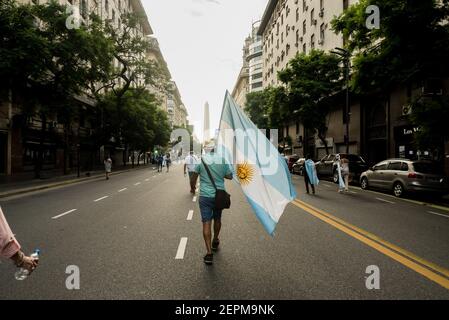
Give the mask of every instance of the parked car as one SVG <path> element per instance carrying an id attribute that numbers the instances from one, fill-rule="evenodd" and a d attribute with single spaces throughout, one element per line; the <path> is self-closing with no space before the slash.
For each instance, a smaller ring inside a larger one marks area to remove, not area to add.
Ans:
<path id="1" fill-rule="evenodd" d="M 292 172 L 292 168 L 294 163 L 296 163 L 299 158 L 299 156 L 295 155 L 289 155 L 291 156 L 286 156 L 287 165 L 290 172 Z"/>
<path id="2" fill-rule="evenodd" d="M 317 175 L 322 178 L 325 177 L 332 177 L 334 183 L 338 183 L 338 178 L 336 158 L 336 154 L 331 154 L 324 157 L 318 162 L 316 164 Z M 350 180 L 358 182 L 361 174 L 366 171 L 369 167 L 361 156 L 353 154 L 340 153 L 341 158 L 348 158 L 349 162 Z"/>
<path id="3" fill-rule="evenodd" d="M 292 170 L 290 171 L 294 174 L 304 175 L 304 171 L 305 167 L 304 166 L 305 162 L 305 158 L 299 158 L 292 166 Z"/>
<path id="4" fill-rule="evenodd" d="M 430 192 L 441 196 L 449 193 L 449 183 L 443 172 L 435 162 L 419 160 L 414 161 L 407 159 L 388 159 L 377 164 L 361 175 L 360 182 L 362 189 L 375 188 L 391 191 L 397 197 L 401 197 L 408 192 Z"/>

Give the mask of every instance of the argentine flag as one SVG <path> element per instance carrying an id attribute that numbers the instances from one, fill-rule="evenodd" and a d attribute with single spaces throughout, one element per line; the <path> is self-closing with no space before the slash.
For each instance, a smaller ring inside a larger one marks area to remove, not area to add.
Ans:
<path id="1" fill-rule="evenodd" d="M 227 90 L 222 112 L 216 148 L 216 152 L 225 158 L 226 162 L 234 167 L 234 179 L 240 184 L 245 195 L 260 222 L 270 235 L 274 235 L 275 228 L 287 204 L 297 196 L 291 182 L 291 177 L 285 159 L 281 156 L 276 148 L 246 115 L 236 104 Z"/>

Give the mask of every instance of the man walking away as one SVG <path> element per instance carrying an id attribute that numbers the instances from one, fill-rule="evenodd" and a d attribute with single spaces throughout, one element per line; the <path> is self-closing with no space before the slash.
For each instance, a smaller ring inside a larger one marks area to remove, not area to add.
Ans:
<path id="1" fill-rule="evenodd" d="M 185 158 L 184 169 L 184 177 L 188 172 L 190 188 L 190 192 L 191 194 L 195 194 L 196 188 L 196 184 L 192 190 L 192 179 L 195 169 L 196 165 L 200 163 L 197 157 L 195 156 L 193 151 L 190 151 L 189 155 Z"/>
<path id="2" fill-rule="evenodd" d="M 157 164 L 158 170 L 156 171 L 161 172 L 162 172 L 163 164 L 163 159 L 162 155 L 158 155 L 157 158 Z"/>
<path id="3" fill-rule="evenodd" d="M 165 163 L 167 170 L 166 172 L 168 173 L 169 172 L 169 168 L 171 163 L 171 158 L 169 153 L 167 153 L 165 159 Z"/>
<path id="4" fill-rule="evenodd" d="M 304 164 L 305 170 L 303 170 L 304 172 L 305 187 L 306 187 L 307 194 L 309 194 L 309 183 L 311 186 L 313 194 L 315 194 L 315 185 L 318 185 L 319 181 L 318 177 L 317 176 L 316 169 L 314 161 L 310 159 L 310 155 L 306 155 L 306 160 Z"/>
<path id="5" fill-rule="evenodd" d="M 349 168 L 349 160 L 348 160 L 346 155 L 343 155 L 341 159 L 341 164 L 342 176 L 344 180 L 344 185 L 345 185 L 344 189 L 346 193 L 347 192 L 349 191 L 349 173 L 350 175 Z"/>
<path id="6" fill-rule="evenodd" d="M 215 199 L 216 191 L 214 184 L 215 182 L 216 189 L 225 190 L 224 179 L 232 180 L 232 173 L 231 166 L 226 164 L 224 158 L 214 153 L 213 149 L 210 154 L 203 156 L 201 163 L 196 165 L 191 181 L 191 190 L 195 188 L 198 176 L 200 176 L 200 191 L 199 204 L 203 226 L 203 236 L 205 243 L 207 252 L 203 259 L 205 264 L 210 265 L 213 263 L 213 255 L 212 250 L 217 251 L 220 243 L 219 236 L 221 228 L 221 222 L 222 210 L 215 209 Z M 214 220 L 214 235 L 212 240 L 211 227 L 211 221 Z M 213 183 L 208 175 L 207 168 L 208 168 L 214 181 Z"/>
<path id="7" fill-rule="evenodd" d="M 106 180 L 109 180 L 109 174 L 111 173 L 112 169 L 112 161 L 110 157 L 108 157 L 108 158 L 104 160 L 105 172 L 106 176 Z"/>

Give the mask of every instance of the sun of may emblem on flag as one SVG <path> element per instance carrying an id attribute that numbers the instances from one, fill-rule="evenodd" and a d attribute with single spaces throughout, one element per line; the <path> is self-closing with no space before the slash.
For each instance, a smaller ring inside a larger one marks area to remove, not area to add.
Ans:
<path id="1" fill-rule="evenodd" d="M 254 170 L 251 164 L 249 164 L 246 162 L 242 163 L 244 164 L 237 164 L 237 171 L 236 169 L 237 176 L 241 184 L 245 186 L 249 184 L 252 180 L 254 175 Z"/>

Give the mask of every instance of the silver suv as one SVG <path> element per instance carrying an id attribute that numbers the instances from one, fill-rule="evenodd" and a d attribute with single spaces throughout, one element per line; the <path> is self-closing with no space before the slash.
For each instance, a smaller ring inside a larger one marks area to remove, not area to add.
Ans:
<path id="1" fill-rule="evenodd" d="M 407 192 L 427 192 L 439 195 L 444 195 L 449 193 L 449 186 L 447 178 L 434 162 L 421 160 L 414 161 L 406 159 L 388 159 L 377 164 L 373 167 L 363 173 L 360 177 L 361 189 L 375 188 L 387 190 L 391 190 L 396 197 L 402 197 Z"/>

